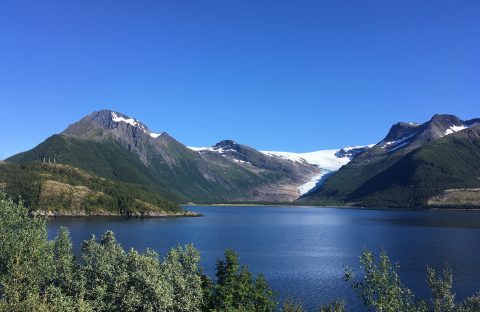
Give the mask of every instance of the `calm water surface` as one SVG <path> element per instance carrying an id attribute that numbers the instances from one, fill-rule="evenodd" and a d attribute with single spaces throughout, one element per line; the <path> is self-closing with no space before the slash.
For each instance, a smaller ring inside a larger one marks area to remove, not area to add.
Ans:
<path id="1" fill-rule="evenodd" d="M 392 259 L 400 263 L 400 276 L 406 284 L 420 295 L 429 296 L 425 280 L 426 265 L 440 269 L 447 261 L 453 272 L 457 298 L 463 298 L 480 290 L 480 212 L 426 211 L 395 211 L 292 207 L 209 207 L 197 206 L 186 208 L 205 215 L 197 218 L 164 218 L 142 219 L 105 218 L 53 219 L 48 222 L 49 235 L 53 238 L 60 226 L 68 226 L 78 253 L 82 241 L 94 234 L 98 237 L 107 230 L 113 230 L 124 247 L 144 250 L 148 247 L 155 249 L 163 255 L 174 245 L 192 243 L 201 251 L 202 265 L 208 274 L 213 276 L 217 259 L 221 258 L 226 248 L 232 248 L 239 252 L 241 262 L 247 264 L 253 273 L 264 272 L 271 285 L 280 297 L 288 295 L 303 301 L 305 306 L 313 310 L 318 304 L 340 298 L 348 299 L 350 309 L 360 310 L 354 293 L 342 279 L 344 265 L 358 267 L 358 257 L 366 247 L 376 252 L 384 248 Z"/>

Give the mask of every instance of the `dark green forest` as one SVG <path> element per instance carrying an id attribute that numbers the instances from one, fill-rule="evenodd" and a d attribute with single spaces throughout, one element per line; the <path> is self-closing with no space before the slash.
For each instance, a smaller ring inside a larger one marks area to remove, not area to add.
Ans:
<path id="1" fill-rule="evenodd" d="M 107 232 L 99 239 L 93 236 L 82 244 L 81 258 L 77 259 L 73 252 L 68 229 L 62 227 L 53 241 L 48 239 L 45 217 L 31 216 L 22 201 L 16 203 L 1 191 L 0 196 L 0 311 L 208 311 L 305 311 L 300 303 L 292 299 L 280 303 L 263 275 L 254 276 L 245 265 L 240 265 L 238 256 L 233 250 L 226 250 L 224 259 L 218 260 L 215 278 L 207 277 L 199 265 L 200 253 L 191 245 L 171 249 L 162 259 L 153 249 L 141 253 L 133 249 L 125 251 L 115 238 L 114 232 Z M 480 295 L 474 295 L 461 302 L 455 300 L 452 275 L 447 267 L 438 275 L 433 268 L 427 268 L 427 281 L 432 294 L 431 299 L 420 299 L 402 283 L 397 272 L 398 267 L 393 265 L 384 251 L 378 259 L 368 250 L 360 258 L 360 269 L 358 276 L 354 269 L 345 268 L 345 279 L 365 305 L 365 310 L 376 311 L 480 311 Z M 325 306 L 319 306 L 318 311 L 346 312 L 346 302 L 337 301 Z"/>

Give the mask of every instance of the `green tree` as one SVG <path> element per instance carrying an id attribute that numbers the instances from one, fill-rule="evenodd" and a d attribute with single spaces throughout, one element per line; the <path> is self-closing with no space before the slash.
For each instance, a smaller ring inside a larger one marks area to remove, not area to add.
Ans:
<path id="1" fill-rule="evenodd" d="M 17 204 L 7 198 L 4 193 L 0 193 L 0 295 L 1 301 L 0 306 L 2 310 L 19 311 L 33 311 L 42 308 L 38 303 L 43 303 L 43 295 L 48 284 L 53 261 L 52 244 L 48 242 L 45 219 L 37 217 L 30 217 L 27 209 L 21 201 Z"/>
<path id="2" fill-rule="evenodd" d="M 198 311 L 202 310 L 203 300 L 202 279 L 199 273 L 198 264 L 200 260 L 200 256 L 197 250 L 192 245 L 188 245 L 184 248 L 178 246 L 170 251 L 167 255 L 162 265 L 165 278 L 168 285 L 173 288 L 173 306 L 171 311 L 179 312 Z"/>
<path id="3" fill-rule="evenodd" d="M 83 243 L 82 250 L 82 255 L 84 262 L 82 269 L 82 273 L 85 277 L 86 283 L 86 299 L 90 301 L 97 311 L 113 311 L 118 310 L 122 302 L 118 297 L 118 295 L 125 285 L 126 275 L 126 253 L 116 241 L 113 232 L 109 231 L 102 236 L 100 243 L 97 242 L 95 236 Z"/>
<path id="4" fill-rule="evenodd" d="M 322 312 L 342 312 L 346 311 L 345 304 L 346 303 L 342 300 L 337 300 L 339 301 L 335 301 L 329 305 L 324 306 L 320 306 L 319 311 Z"/>
<path id="5" fill-rule="evenodd" d="M 480 293 L 477 294 L 466 299 L 462 302 L 456 306 L 456 311 L 461 312 L 467 312 L 480 311 Z"/>
<path id="6" fill-rule="evenodd" d="M 376 262 L 371 251 L 366 250 L 360 258 L 363 271 L 363 277 L 358 280 L 353 270 L 346 268 L 345 273 L 345 279 L 352 283 L 352 287 L 356 290 L 366 306 L 375 311 L 421 311 L 444 312 L 473 312 L 480 311 L 480 293 L 470 297 L 461 302 L 455 302 L 455 295 L 453 291 L 453 276 L 448 266 L 444 266 L 443 275 L 437 275 L 435 269 L 427 267 L 427 280 L 432 296 L 427 306 L 426 300 L 415 301 L 415 297 L 412 291 L 405 287 L 401 282 L 397 272 L 398 265 L 393 266 L 384 250 L 381 253 L 378 262 Z M 325 310 L 328 311 L 337 311 L 335 310 Z"/>
<path id="7" fill-rule="evenodd" d="M 126 259 L 127 263 L 127 281 L 120 291 L 123 302 L 121 306 L 121 310 L 128 311 L 171 311 L 175 303 L 173 299 L 173 287 L 168 284 L 163 272 L 162 265 L 159 260 L 158 254 L 154 251 L 148 250 L 142 255 L 135 250 L 131 249 L 128 254 Z"/>
<path id="8" fill-rule="evenodd" d="M 421 302 L 415 303 L 415 297 L 412 291 L 402 284 L 397 272 L 398 264 L 393 266 L 384 250 L 381 252 L 378 264 L 375 260 L 372 252 L 366 250 L 360 258 L 360 260 L 364 274 L 360 280 L 356 280 L 356 276 L 354 271 L 348 268 L 345 271 L 345 280 L 351 282 L 352 286 L 357 292 L 365 305 L 372 308 L 376 311 L 387 312 L 391 312 L 402 311 L 406 312 L 411 311 L 426 311 L 425 304 Z"/>
<path id="9" fill-rule="evenodd" d="M 61 227 L 53 243 L 53 266 L 50 284 L 47 289 L 46 293 L 46 297 L 48 301 L 48 305 L 52 308 L 52 311 L 91 311 L 92 307 L 85 300 L 85 280 L 81 273 L 79 264 L 77 263 L 72 251 L 72 244 L 69 232 L 67 228 Z"/>
<path id="10" fill-rule="evenodd" d="M 446 265 L 443 271 L 443 279 L 441 276 L 437 276 L 436 272 L 433 268 L 427 267 L 427 282 L 429 286 L 433 296 L 431 300 L 433 307 L 433 312 L 447 312 L 454 311 L 455 307 L 455 295 L 452 290 L 453 284 L 453 277 L 451 271 Z"/>
<path id="11" fill-rule="evenodd" d="M 53 249 L 54 265 L 54 269 L 52 273 L 52 280 L 53 284 L 61 289 L 66 294 L 70 296 L 77 296 L 82 297 L 84 294 L 84 283 L 83 278 L 79 273 L 80 266 L 77 263 L 72 251 L 72 243 L 70 239 L 70 235 L 68 229 L 64 227 L 61 227 L 54 241 Z"/>
<path id="12" fill-rule="evenodd" d="M 214 311 L 272 311 L 276 308 L 276 303 L 273 292 L 268 285 L 263 275 L 260 275 L 254 278 L 246 266 L 240 267 L 237 254 L 232 250 L 225 250 L 225 260 L 219 260 L 217 263 L 217 272 L 216 274 L 217 280 L 213 287 L 212 296 L 212 301 L 209 308 Z"/>
<path id="13" fill-rule="evenodd" d="M 287 298 L 283 303 L 281 309 L 282 312 L 302 312 L 304 311 L 303 307 L 301 303 L 291 298 Z"/>

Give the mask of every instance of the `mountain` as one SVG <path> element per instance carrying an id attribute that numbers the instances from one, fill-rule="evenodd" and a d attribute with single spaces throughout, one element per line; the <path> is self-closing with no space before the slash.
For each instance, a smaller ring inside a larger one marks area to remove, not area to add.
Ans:
<path id="1" fill-rule="evenodd" d="M 133 194 L 142 194 L 142 201 L 150 203 L 192 202 L 207 203 L 230 202 L 282 202 L 300 199 L 300 203 L 409 207 L 427 206 L 464 207 L 475 206 L 478 201 L 479 176 L 478 169 L 478 133 L 480 126 L 480 119 L 462 120 L 452 115 L 436 115 L 423 124 L 401 122 L 393 125 L 383 140 L 374 145 L 346 147 L 342 149 L 317 151 L 308 153 L 297 153 L 273 151 L 260 151 L 232 140 L 224 140 L 210 147 L 197 148 L 186 146 L 165 132 L 154 132 L 138 120 L 118 112 L 103 110 L 91 114 L 71 125 L 64 132 L 52 136 L 31 150 L 12 156 L 3 165 L 3 180 L 8 180 L 7 186 L 16 185 L 14 175 L 28 167 L 38 177 L 44 177 L 45 162 L 67 167 L 115 184 L 116 188 L 125 190 L 131 188 Z M 61 188 L 71 190 L 77 186 L 89 187 L 87 181 L 76 182 Z M 31 201 L 35 205 L 45 207 L 37 198 Z M 45 180 L 37 180 L 37 185 L 45 185 Z M 18 163 L 19 167 L 8 166 Z"/>
<path id="2" fill-rule="evenodd" d="M 400 122 L 392 126 L 386 137 L 367 152 L 356 159 L 355 163 L 368 162 L 377 159 L 381 159 L 387 156 L 403 154 L 407 153 L 421 146 L 426 143 L 430 142 L 480 123 L 480 119 L 475 119 L 464 121 L 453 115 L 444 115 L 438 114 L 433 116 L 430 120 L 422 124 Z"/>
<path id="3" fill-rule="evenodd" d="M 44 162 L 48 160 L 74 167 L 105 178 L 145 188 L 168 200 L 179 201 L 209 202 L 244 201 L 292 201 L 299 197 L 299 188 L 324 172 L 324 169 L 317 164 L 306 161 L 293 161 L 271 153 L 260 152 L 250 147 L 228 140 L 222 141 L 209 148 L 188 148 L 165 132 L 154 132 L 138 120 L 118 112 L 103 110 L 91 114 L 71 125 L 62 133 L 51 136 L 32 150 L 13 156 L 6 161 L 14 163 Z M 343 159 L 342 164 L 352 157 L 347 154 L 337 157 Z"/>
<path id="4" fill-rule="evenodd" d="M 171 202 L 144 188 L 103 178 L 67 165 L 54 163 L 40 163 L 14 164 L 2 162 L 0 166 L 0 188 L 12 198 L 18 199 L 20 196 L 31 212 L 56 216 L 118 215 L 133 216 L 156 216 L 187 215 L 192 214 L 183 210 L 178 204 Z"/>
<path id="5" fill-rule="evenodd" d="M 461 207 L 475 206 L 475 189 L 480 187 L 480 143 L 479 139 L 480 119 L 475 119 L 463 121 L 452 115 L 436 115 L 423 124 L 401 123 L 393 125 L 385 138 L 376 145 L 360 154 L 334 174 L 317 190 L 304 197 L 303 201 L 322 203 L 352 204 L 364 206 L 407 207 L 436 206 Z"/>

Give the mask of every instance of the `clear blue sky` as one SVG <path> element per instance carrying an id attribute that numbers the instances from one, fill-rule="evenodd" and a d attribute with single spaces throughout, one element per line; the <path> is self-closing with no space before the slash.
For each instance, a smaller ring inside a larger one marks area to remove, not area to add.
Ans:
<path id="1" fill-rule="evenodd" d="M 136 1 L 4 1 L 0 1 L 0 152 L 5 157 L 30 148 L 96 109 L 109 108 L 138 118 L 155 131 L 166 131 L 187 145 L 198 146 L 211 145 L 222 139 L 233 139 L 260 149 L 302 151 L 374 143 L 382 138 L 392 123 L 399 121 L 425 122 L 435 113 L 451 113 L 465 119 L 480 116 L 480 1 L 404 0 L 299 1 L 226 0 Z"/>

